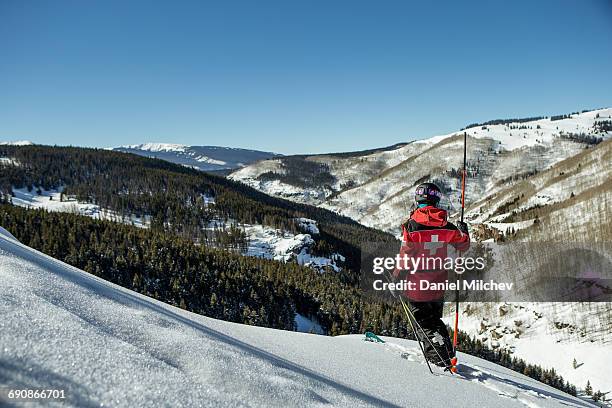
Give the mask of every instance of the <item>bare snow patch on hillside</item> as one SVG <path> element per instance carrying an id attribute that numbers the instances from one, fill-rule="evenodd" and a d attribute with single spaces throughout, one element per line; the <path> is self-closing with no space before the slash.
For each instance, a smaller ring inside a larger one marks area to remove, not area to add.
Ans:
<path id="1" fill-rule="evenodd" d="M 118 222 L 134 225 L 143 228 L 150 226 L 150 220 L 148 216 L 142 217 L 138 217 L 134 215 L 130 217 L 122 217 L 115 212 L 108 209 L 100 208 L 99 205 L 77 201 L 75 198 L 63 195 L 61 189 L 48 190 L 35 188 L 30 191 L 26 188 L 17 189 L 13 188 L 14 195 L 11 199 L 12 204 L 18 206 L 31 209 L 42 209 L 53 212 L 60 212 L 76 214 L 90 217 L 96 219 L 108 220 Z"/>
<path id="2" fill-rule="evenodd" d="M 213 164 L 221 166 L 223 166 L 227 164 L 227 162 L 221 160 L 217 160 L 207 156 L 200 155 L 200 156 L 193 157 L 196 161 L 209 164 Z"/>
<path id="3" fill-rule="evenodd" d="M 261 175 L 267 173 L 273 173 L 281 175 L 286 172 L 281 159 L 267 159 L 251 164 L 235 171 L 228 176 L 229 179 L 240 182 L 267 194 L 287 199 L 296 202 L 316 205 L 320 203 L 327 197 L 333 193 L 331 189 L 325 186 L 312 188 L 307 188 L 290 184 L 277 179 L 260 179 Z"/>
<path id="4" fill-rule="evenodd" d="M 61 190 L 49 190 L 33 188 L 31 191 L 26 188 L 17 189 L 13 188 L 12 204 L 17 206 L 34 209 L 44 209 L 48 211 L 59 212 L 65 212 L 89 216 L 93 217 L 100 213 L 100 206 L 93 204 L 80 202 L 75 199 L 71 199 L 63 196 Z"/>
<path id="5" fill-rule="evenodd" d="M 317 256 L 312 254 L 312 247 L 315 242 L 310 234 L 293 234 L 289 232 L 261 225 L 244 225 L 242 226 L 248 238 L 248 247 L 244 255 L 266 258 L 284 262 L 296 262 L 300 265 L 311 267 L 317 270 L 322 271 L 328 269 L 338 272 L 342 269 L 340 263 L 345 261 L 343 256 L 339 254 L 333 254 L 329 257 Z"/>
<path id="6" fill-rule="evenodd" d="M 512 150 L 550 143 L 561 135 L 578 134 L 594 134 L 594 125 L 599 119 L 604 120 L 612 116 L 612 108 L 607 108 L 570 115 L 570 117 L 558 120 L 547 118 L 525 122 L 513 122 L 495 125 L 482 125 L 471 127 L 461 131 L 416 141 L 415 143 L 435 144 L 454 135 L 466 133 L 470 136 L 476 138 L 489 138 L 499 141 L 502 148 L 506 150 Z M 605 139 L 610 134 L 601 134 Z"/>
<path id="7" fill-rule="evenodd" d="M 311 219 L 305 218 L 297 218 L 296 220 L 298 223 L 299 227 L 305 231 L 306 232 L 310 234 L 318 235 L 320 232 L 318 227 L 316 221 Z"/>
<path id="8" fill-rule="evenodd" d="M 246 180 L 254 180 L 260 175 L 267 172 L 282 172 L 282 161 L 279 159 L 269 159 L 258 162 L 237 170 L 227 177 L 236 181 L 242 181 L 246 183 Z"/>
<path id="9" fill-rule="evenodd" d="M 534 220 L 525 220 L 527 221 L 507 222 L 485 222 L 484 224 L 488 226 L 496 229 L 504 235 L 507 231 L 511 232 L 515 232 L 530 227 L 534 224 Z"/>
<path id="10" fill-rule="evenodd" d="M 16 159 L 7 157 L 0 157 L 0 166 L 4 165 L 7 166 L 19 166 L 20 164 Z"/>
<path id="11" fill-rule="evenodd" d="M 309 204 L 317 204 L 323 200 L 333 192 L 330 190 L 321 190 L 314 188 L 305 188 L 291 185 L 278 180 L 261 180 L 251 177 L 239 178 L 236 173 L 233 173 L 227 177 L 235 181 L 239 181 L 249 186 L 265 193 L 271 195 L 291 200 L 291 201 Z M 245 169 L 251 168 L 248 165 Z"/>

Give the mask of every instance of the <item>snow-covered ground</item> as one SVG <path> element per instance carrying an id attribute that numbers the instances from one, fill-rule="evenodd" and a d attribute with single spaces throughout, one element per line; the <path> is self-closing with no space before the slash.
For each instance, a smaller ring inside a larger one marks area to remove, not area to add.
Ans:
<path id="1" fill-rule="evenodd" d="M 364 342 L 361 335 L 330 337 L 239 325 L 199 316 L 154 300 L 102 280 L 31 249 L 0 233 L 0 329 L 0 381 L 4 387 L 22 389 L 64 389 L 66 397 L 61 406 L 105 406 L 124 407 L 147 406 L 209 406 L 302 407 L 306 406 L 467 407 L 587 407 L 592 405 L 521 375 L 480 359 L 459 354 L 461 376 L 452 378 L 447 374 L 429 375 L 414 342 L 391 338 L 384 345 Z"/>
<path id="2" fill-rule="evenodd" d="M 610 120 L 612 116 L 612 108 L 595 110 L 571 115 L 571 117 L 558 120 L 547 118 L 525 122 L 517 122 L 495 125 L 475 126 L 464 130 L 469 136 L 477 138 L 490 138 L 500 142 L 499 148 L 507 151 L 548 143 L 561 134 L 593 134 L 594 130 L 593 126 L 597 121 Z M 438 136 L 428 139 L 420 140 L 414 143 L 436 143 L 457 133 Z"/>
<path id="3" fill-rule="evenodd" d="M 341 271 L 341 264 L 346 259 L 340 254 L 333 254 L 329 257 L 316 256 L 312 254 L 312 246 L 316 243 L 310 234 L 318 234 L 318 228 L 315 221 L 303 218 L 298 221 L 300 226 L 310 233 L 293 234 L 282 230 L 260 225 L 241 225 L 248 238 L 248 247 L 245 253 L 248 256 L 253 256 L 285 262 L 296 262 L 300 265 L 311 267 L 319 271 L 330 269 L 336 272 Z"/>
<path id="4" fill-rule="evenodd" d="M 298 187 L 284 183 L 278 180 L 272 180 L 266 181 L 253 178 L 238 179 L 233 173 L 230 178 L 243 183 L 258 190 L 263 191 L 267 194 L 294 201 L 309 204 L 318 204 L 333 192 L 327 189 L 320 191 L 319 189 Z"/>
<path id="5" fill-rule="evenodd" d="M 513 228 L 515 231 L 529 229 L 529 234 L 520 235 L 523 240 L 528 236 L 531 241 L 553 240 L 604 241 L 608 239 L 602 226 L 608 225 L 610 218 L 609 207 L 612 203 L 612 187 L 609 182 L 612 176 L 612 141 L 606 141 L 592 148 L 584 149 L 578 154 L 557 163 L 523 180 L 512 183 L 506 183 L 490 190 L 467 210 L 466 217 L 471 224 L 484 224 L 499 230 L 503 235 L 508 228 Z M 537 207 L 542 228 L 533 228 L 534 214 L 530 213 L 521 220 L 522 213 Z M 512 221 L 512 216 L 518 220 Z"/>
<path id="6" fill-rule="evenodd" d="M 0 165 L 19 166 L 20 164 L 16 159 L 7 157 L 0 157 Z"/>
<path id="7" fill-rule="evenodd" d="M 460 328 L 475 336 L 492 348 L 503 348 L 512 352 L 515 356 L 548 369 L 553 368 L 566 380 L 582 389 L 590 382 L 594 389 L 610 394 L 612 390 L 608 366 L 612 358 L 612 340 L 606 327 L 612 322 L 612 306 L 606 303 L 470 303 L 461 305 Z M 445 314 L 445 322 L 450 325 L 454 324 L 454 307 L 453 312 Z M 578 366 L 572 366 L 575 358 Z"/>
<path id="8" fill-rule="evenodd" d="M 300 228 L 306 232 L 310 234 L 318 235 L 320 232 L 316 221 L 308 218 L 301 217 L 296 219 Z"/>
<path id="9" fill-rule="evenodd" d="M 48 211 L 70 213 L 87 216 L 93 218 L 125 223 L 144 228 L 148 227 L 150 223 L 149 217 L 139 217 L 135 216 L 127 217 L 121 217 L 115 212 L 108 209 L 102 208 L 95 204 L 80 202 L 73 198 L 64 196 L 62 201 L 61 190 L 47 190 L 41 189 L 39 195 L 36 188 L 29 192 L 27 188 L 17 189 L 13 188 L 14 195 L 11 199 L 13 205 L 34 209 L 44 209 Z"/>
<path id="10" fill-rule="evenodd" d="M 183 152 L 189 147 L 181 144 L 171 143 L 167 143 L 151 142 L 149 143 L 137 144 L 121 146 L 122 148 L 131 149 L 135 149 L 153 152 Z"/>

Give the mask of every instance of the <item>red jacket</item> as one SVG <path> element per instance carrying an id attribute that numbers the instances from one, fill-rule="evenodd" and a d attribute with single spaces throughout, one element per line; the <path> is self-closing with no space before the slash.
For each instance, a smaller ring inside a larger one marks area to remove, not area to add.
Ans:
<path id="1" fill-rule="evenodd" d="M 469 248 L 470 240 L 469 235 L 460 231 L 455 225 L 447 221 L 447 211 L 431 206 L 427 206 L 413 211 L 409 220 L 402 225 L 403 240 L 400 252 L 400 257 L 423 258 L 422 262 L 418 268 L 414 269 L 415 274 L 409 273 L 408 280 L 416 284 L 416 290 L 407 290 L 406 294 L 411 301 L 430 301 L 441 300 L 444 295 L 444 290 L 420 290 L 420 281 L 425 280 L 429 282 L 444 282 L 448 277 L 448 271 L 439 267 L 448 256 L 448 244 L 452 245 L 457 251 L 465 251 Z"/>

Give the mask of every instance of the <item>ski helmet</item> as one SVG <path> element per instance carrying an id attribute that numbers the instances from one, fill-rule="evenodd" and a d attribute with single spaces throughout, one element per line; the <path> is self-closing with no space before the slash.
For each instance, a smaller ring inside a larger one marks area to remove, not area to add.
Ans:
<path id="1" fill-rule="evenodd" d="M 436 184 L 430 183 L 424 183 L 419 185 L 418 185 L 415 191 L 415 201 L 419 204 L 426 204 L 436 206 L 439 202 L 442 196 L 442 193 L 440 189 Z"/>

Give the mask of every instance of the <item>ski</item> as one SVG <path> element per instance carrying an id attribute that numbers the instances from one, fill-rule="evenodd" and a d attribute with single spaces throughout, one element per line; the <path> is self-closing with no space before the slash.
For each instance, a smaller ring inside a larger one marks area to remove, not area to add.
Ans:
<path id="1" fill-rule="evenodd" d="M 401 358 L 409 360 L 410 356 L 414 356 L 413 352 L 407 351 L 406 352 L 404 347 L 397 344 L 391 342 L 387 342 L 374 333 L 369 331 L 365 331 L 363 341 L 372 343 L 377 344 L 384 347 L 388 350 L 393 351 L 398 351 L 393 349 L 399 349 L 399 354 Z M 450 368 L 450 366 L 442 367 L 435 365 L 428 366 L 431 368 L 430 372 L 433 376 L 440 377 L 450 377 L 468 380 L 468 378 L 464 376 L 457 373 L 453 373 Z"/>

